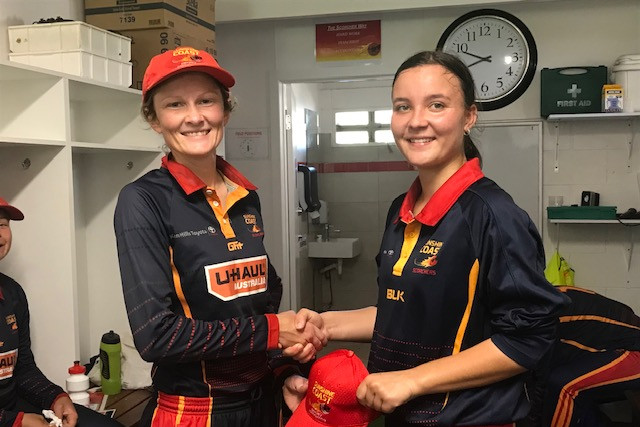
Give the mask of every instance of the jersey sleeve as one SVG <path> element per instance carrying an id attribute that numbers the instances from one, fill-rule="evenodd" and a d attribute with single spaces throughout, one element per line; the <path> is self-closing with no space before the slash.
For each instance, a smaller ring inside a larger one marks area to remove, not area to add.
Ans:
<path id="1" fill-rule="evenodd" d="M 502 201 L 498 209 L 494 206 L 485 205 L 482 215 L 478 215 L 482 229 L 479 234 L 480 238 L 479 246 L 481 273 L 487 278 L 486 285 L 482 290 L 490 316 L 491 338 L 493 343 L 506 355 L 520 365 L 528 369 L 533 369 L 554 345 L 559 311 L 569 301 L 547 281 L 544 275 L 544 254 L 541 239 L 534 225 L 526 213 L 510 201 Z"/>
<path id="2" fill-rule="evenodd" d="M 0 427 L 11 427 L 15 426 L 18 427 L 22 425 L 22 418 L 24 414 L 23 412 L 12 411 L 4 409 L 0 409 Z"/>
<path id="3" fill-rule="evenodd" d="M 143 360 L 159 363 L 177 363 L 220 358 L 260 352 L 277 347 L 278 333 L 278 322 L 275 314 L 260 315 L 216 321 L 205 321 L 187 317 L 172 310 L 171 301 L 175 295 L 172 278 L 169 233 L 165 228 L 155 201 L 148 192 L 134 184 L 127 185 L 120 193 L 115 213 L 114 223 L 125 305 L 135 344 Z"/>
<path id="4" fill-rule="evenodd" d="M 34 405 L 41 408 L 50 408 L 56 398 L 61 394 L 65 394 L 62 388 L 48 380 L 42 372 L 37 366 L 31 349 L 30 332 L 29 324 L 30 318 L 27 300 L 22 288 L 18 285 L 17 292 L 18 300 L 16 304 L 16 318 L 19 330 L 19 343 L 18 356 L 14 373 L 18 395 Z"/>

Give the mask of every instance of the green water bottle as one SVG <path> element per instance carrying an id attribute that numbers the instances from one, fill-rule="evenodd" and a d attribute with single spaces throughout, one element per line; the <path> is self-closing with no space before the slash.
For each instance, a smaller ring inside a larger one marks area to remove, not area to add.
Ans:
<path id="1" fill-rule="evenodd" d="M 112 395 L 120 393 L 121 389 L 121 344 L 119 335 L 112 330 L 103 335 L 100 344 L 100 350 L 99 354 L 101 366 L 101 386 L 102 390 L 105 395 Z"/>

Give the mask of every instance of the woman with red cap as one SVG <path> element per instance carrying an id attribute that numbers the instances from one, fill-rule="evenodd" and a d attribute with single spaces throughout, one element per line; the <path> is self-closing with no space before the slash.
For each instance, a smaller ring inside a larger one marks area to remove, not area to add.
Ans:
<path id="1" fill-rule="evenodd" d="M 276 426 L 277 416 L 274 401 L 274 378 L 269 351 L 282 348 L 295 350 L 297 360 L 307 361 L 325 343 L 324 332 L 309 322 L 300 332 L 294 326 L 295 313 L 278 313 L 283 286 L 268 258 L 263 243 L 264 230 L 256 187 L 237 170 L 216 154 L 233 106 L 229 90 L 235 83 L 234 78 L 209 53 L 188 47 L 181 47 L 153 57 L 144 74 L 142 115 L 154 131 L 162 136 L 169 152 L 162 160 L 162 165 L 124 188 L 120 194 L 115 214 L 115 229 L 125 302 L 135 344 L 142 358 L 153 363 L 153 385 L 159 396 L 151 401 L 142 421 L 143 426 Z"/>
<path id="2" fill-rule="evenodd" d="M 68 395 L 58 386 L 49 381 L 37 366 L 31 348 L 28 305 L 25 293 L 21 286 L 10 277 L 0 273 L 0 317 L 7 320 L 0 323 L 0 367 L 0 427 L 45 427 L 51 425 L 42 415 L 42 409 L 49 409 L 61 420 L 63 427 L 98 427 L 121 426 L 118 422 L 80 405 L 74 405 Z M 20 221 L 24 219 L 23 213 L 0 197 L 0 260 L 6 257 L 10 250 L 12 243 L 11 221 Z"/>

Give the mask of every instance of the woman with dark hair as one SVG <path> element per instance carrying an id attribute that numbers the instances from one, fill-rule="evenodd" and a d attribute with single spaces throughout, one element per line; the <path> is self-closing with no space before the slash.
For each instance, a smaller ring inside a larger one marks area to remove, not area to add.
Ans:
<path id="1" fill-rule="evenodd" d="M 530 219 L 497 184 L 484 176 L 480 166 L 480 155 L 468 134 L 477 120 L 473 80 L 467 68 L 457 57 L 441 52 L 420 52 L 407 60 L 397 70 L 393 83 L 391 129 L 398 147 L 408 162 L 417 169 L 418 175 L 408 192 L 395 199 L 390 207 L 379 253 L 376 258 L 378 266 L 378 306 L 349 311 L 326 312 L 316 316 L 323 319 L 330 340 L 371 341 L 368 376 L 359 386 L 357 396 L 361 404 L 386 414 L 386 424 L 396 427 L 414 425 L 463 426 L 509 426 L 526 415 L 529 409 L 526 387 L 530 374 L 549 351 L 554 341 L 558 311 L 566 301 L 545 279 L 543 246 L 538 232 Z M 285 391 L 291 401 L 293 392 L 304 389 L 303 380 L 296 376 L 287 382 Z"/>

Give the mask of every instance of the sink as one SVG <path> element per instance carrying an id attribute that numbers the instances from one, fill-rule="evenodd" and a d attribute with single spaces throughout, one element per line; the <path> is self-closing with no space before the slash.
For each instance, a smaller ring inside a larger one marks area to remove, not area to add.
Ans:
<path id="1" fill-rule="evenodd" d="M 359 238 L 351 238 L 342 237 L 338 238 L 334 238 L 327 241 L 318 242 L 314 241 L 308 243 L 308 256 L 311 258 L 352 258 L 358 255 L 361 251 L 361 246 Z"/>

